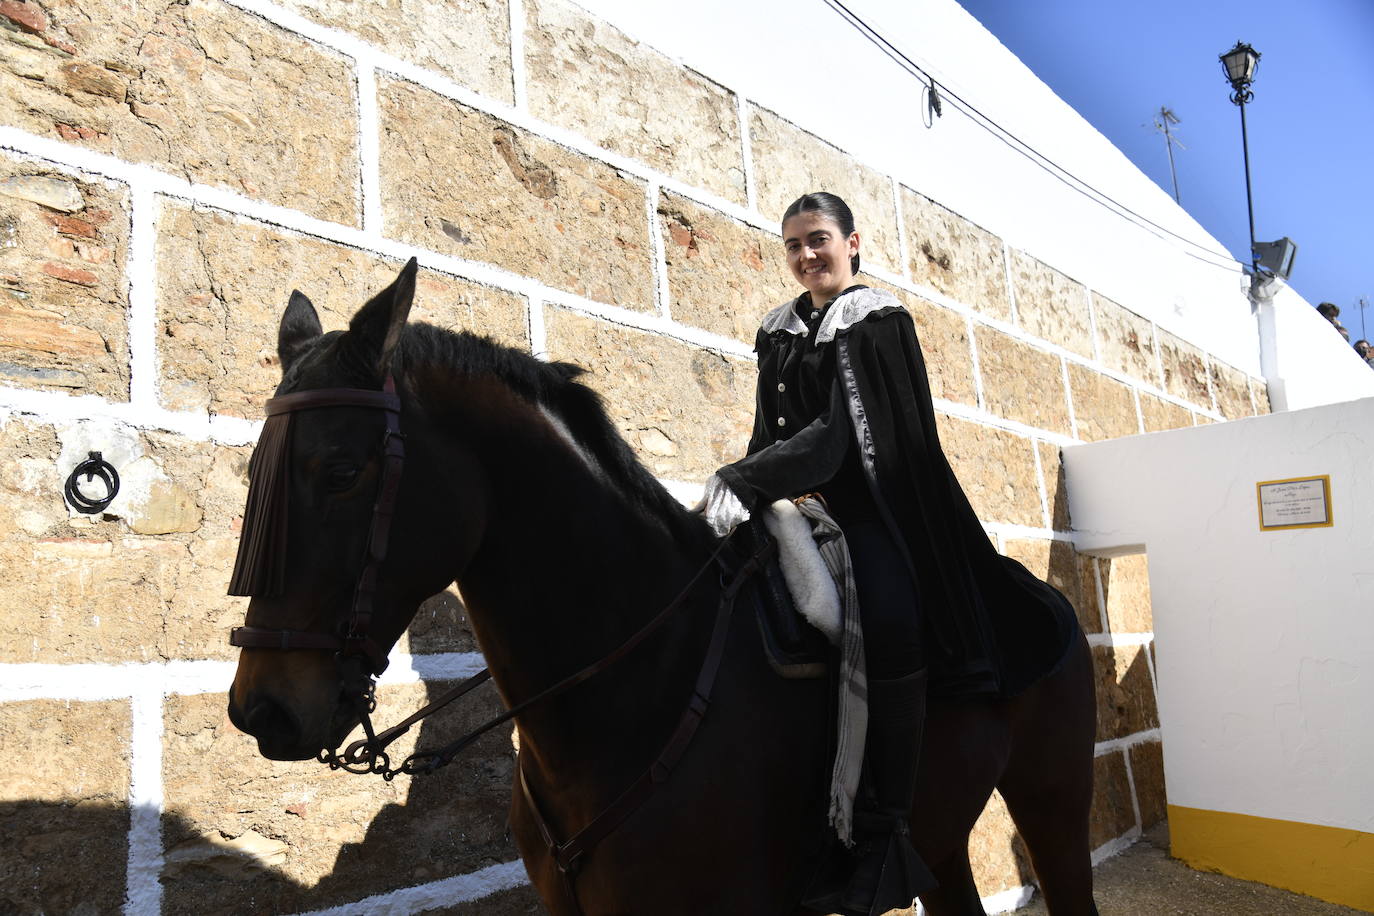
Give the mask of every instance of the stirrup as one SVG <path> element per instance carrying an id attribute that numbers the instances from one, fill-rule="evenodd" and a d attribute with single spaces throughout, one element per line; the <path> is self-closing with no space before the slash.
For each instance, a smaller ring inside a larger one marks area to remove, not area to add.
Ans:
<path id="1" fill-rule="evenodd" d="M 877 847 L 870 850 L 860 862 L 851 881 L 840 896 L 834 912 L 843 916 L 880 916 L 890 910 L 910 907 L 916 898 L 935 887 L 938 882 L 912 847 L 904 821 L 900 827 L 869 839 Z M 881 861 L 874 865 L 873 860 L 879 857 Z"/>

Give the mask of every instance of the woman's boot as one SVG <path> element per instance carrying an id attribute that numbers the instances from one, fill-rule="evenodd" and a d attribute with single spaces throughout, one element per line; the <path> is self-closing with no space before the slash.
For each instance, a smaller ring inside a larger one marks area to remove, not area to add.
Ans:
<path id="1" fill-rule="evenodd" d="M 909 827 L 925 715 L 927 672 L 923 669 L 899 679 L 869 681 L 869 715 L 866 760 L 874 790 L 874 806 L 869 810 L 855 810 L 858 862 L 851 880 L 841 895 L 837 912 L 846 916 L 877 916 L 890 910 L 909 907 L 914 899 L 938 883 L 910 844 Z"/>

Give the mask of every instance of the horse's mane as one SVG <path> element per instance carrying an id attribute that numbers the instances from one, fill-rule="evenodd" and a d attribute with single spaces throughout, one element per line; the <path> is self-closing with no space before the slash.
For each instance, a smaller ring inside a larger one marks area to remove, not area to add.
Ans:
<path id="1" fill-rule="evenodd" d="M 644 514 L 663 523 L 675 538 L 687 545 L 704 546 L 711 543 L 710 529 L 699 516 L 686 510 L 640 462 L 607 415 L 601 395 L 577 380 L 586 370 L 572 363 L 540 360 L 525 351 L 500 344 L 488 337 L 465 331 L 450 331 L 422 322 L 409 322 L 401 343 L 402 364 L 412 369 L 428 364 L 450 368 L 472 376 L 490 375 L 499 379 L 518 396 L 547 410 L 563 422 L 579 445 L 589 453 L 623 496 Z"/>

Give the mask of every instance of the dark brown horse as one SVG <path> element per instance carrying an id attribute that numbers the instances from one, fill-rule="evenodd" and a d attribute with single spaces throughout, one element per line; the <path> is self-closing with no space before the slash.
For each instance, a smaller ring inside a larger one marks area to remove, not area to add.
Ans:
<path id="1" fill-rule="evenodd" d="M 376 567 L 367 638 L 382 655 L 395 643 L 422 601 L 455 580 L 503 701 L 515 706 L 610 653 L 659 613 L 710 560 L 717 543 L 634 458 L 573 366 L 543 362 L 488 340 L 407 322 L 416 273 L 413 261 L 392 285 L 358 311 L 346 332 L 323 333 L 312 304 L 296 293 L 283 315 L 278 343 L 284 373 L 278 396 L 325 389 L 378 389 L 394 373 L 406 451 L 386 551 Z M 588 680 L 517 715 L 526 795 L 516 776 L 510 822 L 532 882 L 553 914 L 794 914 L 821 845 L 827 776 L 827 682 L 783 680 L 767 665 L 752 614 L 731 616 L 708 713 L 669 777 L 583 857 L 571 882 L 562 877 L 529 800 L 534 798 L 554 838 L 565 840 L 598 816 L 641 776 L 674 734 L 706 658 L 723 586 L 714 569 L 687 590 L 680 608 L 623 658 Z M 370 666 L 366 652 L 336 655 L 340 632 L 357 622 L 355 586 L 376 536 L 374 504 L 387 475 L 388 412 L 374 397 L 294 412 L 281 471 L 283 531 L 278 531 L 279 593 L 257 590 L 246 615 L 249 627 L 318 635 L 243 649 L 228 703 L 231 718 L 271 759 L 305 759 L 339 745 L 360 720 L 354 700 Z M 1081 635 L 1057 670 L 1012 701 L 931 702 L 912 824 L 912 840 L 941 883 L 923 902 L 932 915 L 984 913 L 969 869 L 967 836 L 994 788 L 1000 789 L 1033 859 L 1039 882 L 1054 915 L 1094 914 L 1088 832 L 1095 717 L 1090 655 Z"/>

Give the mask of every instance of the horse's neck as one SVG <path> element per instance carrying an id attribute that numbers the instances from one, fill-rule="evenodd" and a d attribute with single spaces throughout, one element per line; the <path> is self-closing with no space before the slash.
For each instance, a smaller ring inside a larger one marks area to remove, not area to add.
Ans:
<path id="1" fill-rule="evenodd" d="M 668 605 L 707 558 L 674 542 L 666 526 L 635 508 L 595 466 L 574 449 L 554 447 L 527 468 L 508 462 L 492 468 L 492 506 L 482 545 L 460 583 L 488 663 L 508 704 L 524 701 L 567 676 L 605 657 Z M 711 604 L 715 576 L 707 576 L 704 589 L 696 589 L 682 616 L 664 628 L 665 639 L 650 640 L 596 679 L 520 716 L 521 731 L 538 754 L 559 767 L 579 767 L 579 749 L 639 727 L 638 716 L 658 716 L 659 701 L 684 682 L 682 651 L 671 651 L 672 639 L 699 628 L 699 603 Z"/>

